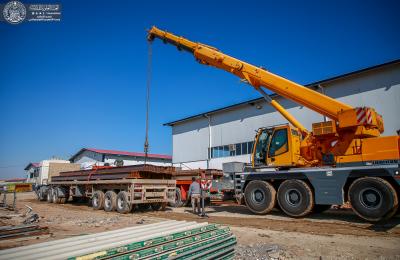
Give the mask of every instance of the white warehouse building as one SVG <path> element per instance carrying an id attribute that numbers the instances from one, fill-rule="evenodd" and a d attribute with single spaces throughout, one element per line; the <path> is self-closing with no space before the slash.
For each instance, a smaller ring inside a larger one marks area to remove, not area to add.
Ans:
<path id="1" fill-rule="evenodd" d="M 173 165 L 188 169 L 205 168 L 222 169 L 222 163 L 235 161 L 250 163 L 250 155 L 256 130 L 262 127 L 288 123 L 281 115 L 265 102 L 263 98 L 256 99 L 170 122 L 165 124 L 172 127 L 173 159 Z M 384 135 L 397 135 L 400 128 L 400 59 L 386 63 L 306 85 L 306 86 L 355 107 L 374 107 L 383 117 L 385 125 Z M 305 107 L 299 105 L 275 94 L 270 95 L 284 107 L 306 127 L 310 130 L 312 123 L 324 121 L 323 116 Z M 188 149 L 187 143 L 190 143 L 190 149 Z"/>

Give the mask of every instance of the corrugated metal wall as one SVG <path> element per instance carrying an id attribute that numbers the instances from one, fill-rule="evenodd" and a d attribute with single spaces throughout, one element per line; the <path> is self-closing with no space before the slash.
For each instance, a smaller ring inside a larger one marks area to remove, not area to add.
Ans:
<path id="1" fill-rule="evenodd" d="M 399 114 L 400 100 L 400 64 L 396 64 L 334 81 L 323 86 L 327 95 L 338 99 L 353 106 L 372 106 L 383 116 L 385 123 L 385 135 L 395 135 L 400 126 Z M 260 127 L 286 123 L 284 118 L 265 103 L 239 106 L 229 111 L 219 112 L 211 115 L 211 147 L 250 141 L 254 138 L 255 131 Z M 173 162 L 177 164 L 184 163 L 190 167 L 193 163 L 194 169 L 200 165 L 207 166 L 209 139 L 208 119 L 204 117 L 184 122 L 173 126 Z M 286 108 L 303 124 L 310 129 L 313 122 L 324 121 L 322 116 L 304 107 L 298 106 L 292 102 L 281 98 L 276 99 Z M 251 158 L 247 155 L 211 159 L 210 168 L 221 168 L 222 162 L 233 161 L 241 161 L 248 162 Z"/>

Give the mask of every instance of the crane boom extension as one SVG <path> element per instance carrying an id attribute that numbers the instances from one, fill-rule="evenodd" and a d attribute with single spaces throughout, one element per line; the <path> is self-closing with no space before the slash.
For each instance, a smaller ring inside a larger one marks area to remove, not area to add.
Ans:
<path id="1" fill-rule="evenodd" d="M 153 27 L 148 32 L 148 40 L 151 41 L 155 38 L 159 38 L 165 42 L 174 45 L 180 50 L 191 52 L 201 64 L 208 65 L 224 70 L 237 76 L 247 82 L 263 95 L 266 101 L 285 117 L 296 129 L 287 126 L 259 130 L 255 139 L 257 146 L 253 149 L 252 158 L 253 166 L 260 163 L 269 166 L 286 167 L 290 166 L 303 167 L 319 165 L 334 165 L 340 163 L 357 163 L 369 160 L 379 160 L 398 159 L 400 142 L 398 136 L 384 137 L 379 136 L 384 130 L 383 119 L 372 107 L 353 107 L 320 93 L 267 71 L 263 69 L 227 55 L 215 48 L 201 43 L 197 43 Z M 310 132 L 285 109 L 265 92 L 264 87 L 294 102 L 332 119 L 331 121 L 313 123 Z M 279 133 L 286 142 L 272 141 Z M 296 128 L 302 135 L 300 139 Z M 268 136 L 272 136 L 269 142 Z"/>
<path id="2" fill-rule="evenodd" d="M 353 109 L 348 105 L 310 89 L 260 68 L 225 54 L 213 47 L 201 43 L 197 43 L 156 28 L 152 27 L 148 33 L 148 39 L 152 40 L 157 37 L 167 43 L 173 44 L 178 48 L 192 53 L 200 63 L 213 66 L 224 70 L 234 74 L 241 78 L 246 80 L 257 89 L 264 87 L 276 93 L 297 103 L 332 119 L 337 122 L 339 112 Z M 301 130 L 306 129 L 299 124 L 293 124 Z"/>

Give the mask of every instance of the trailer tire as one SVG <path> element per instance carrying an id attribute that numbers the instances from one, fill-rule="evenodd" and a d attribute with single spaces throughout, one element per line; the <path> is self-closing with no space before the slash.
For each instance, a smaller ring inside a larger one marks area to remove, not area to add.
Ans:
<path id="1" fill-rule="evenodd" d="M 333 206 L 331 205 L 314 205 L 313 212 L 314 213 L 322 213 L 328 210 Z"/>
<path id="2" fill-rule="evenodd" d="M 178 186 L 175 190 L 175 202 L 171 202 L 168 204 L 172 207 L 180 207 L 184 204 L 182 200 L 182 198 L 181 191 L 179 187 Z"/>
<path id="3" fill-rule="evenodd" d="M 253 213 L 258 214 L 266 214 L 270 212 L 275 206 L 276 202 L 276 191 L 274 187 L 269 183 L 264 181 L 260 181 L 256 180 L 257 181 L 252 181 L 246 186 L 244 194 L 245 202 L 247 206 Z"/>
<path id="4" fill-rule="evenodd" d="M 118 212 L 124 214 L 128 213 L 132 210 L 132 206 L 130 202 L 129 201 L 129 196 L 128 192 L 124 191 L 120 191 L 117 196 L 117 202 L 116 207 Z"/>
<path id="5" fill-rule="evenodd" d="M 99 191 L 95 191 L 92 197 L 92 208 L 98 210 L 100 210 L 104 208 L 104 196 L 105 196 L 103 191 L 97 190 Z M 76 200 L 75 201 L 80 198 L 78 197 L 74 197 L 72 198 Z"/>
<path id="6" fill-rule="evenodd" d="M 152 203 L 151 206 L 154 211 L 165 211 L 167 204 L 166 202 L 161 202 L 163 203 Z"/>
<path id="7" fill-rule="evenodd" d="M 279 205 L 283 212 L 292 217 L 303 217 L 310 213 L 313 209 L 314 205 L 314 197 L 313 193 L 311 189 L 307 183 L 301 180 L 286 180 L 280 185 L 278 189 L 278 193 L 277 197 Z"/>
<path id="8" fill-rule="evenodd" d="M 52 203 L 54 202 L 53 199 L 53 188 L 49 188 L 47 194 L 47 201 L 48 203 Z"/>
<path id="9" fill-rule="evenodd" d="M 53 190 L 53 202 L 59 204 L 65 204 L 67 201 L 69 197 L 69 188 L 67 187 L 55 187 Z"/>
<path id="10" fill-rule="evenodd" d="M 59 189 L 59 187 L 55 187 L 54 189 L 53 187 L 52 197 L 53 195 L 53 203 L 60 204 Z"/>
<path id="11" fill-rule="evenodd" d="M 114 191 L 110 190 L 106 192 L 104 198 L 104 210 L 107 212 L 111 212 L 116 210 L 117 204 L 117 195 Z"/>
<path id="12" fill-rule="evenodd" d="M 59 202 L 58 191 L 58 187 L 54 187 L 53 189 L 52 187 L 52 202 L 57 204 L 61 203 Z"/>
<path id="13" fill-rule="evenodd" d="M 392 185 L 387 181 L 381 178 L 375 177 L 364 177 L 356 180 L 350 185 L 348 195 L 349 193 L 349 200 L 353 210 L 357 215 L 365 220 L 372 222 L 376 222 L 390 218 L 398 211 L 398 197 L 396 192 Z"/>
<path id="14" fill-rule="evenodd" d="M 38 192 L 38 200 L 41 201 L 45 201 L 47 199 L 47 195 L 45 191 L 45 187 L 40 187 L 39 191 Z"/>

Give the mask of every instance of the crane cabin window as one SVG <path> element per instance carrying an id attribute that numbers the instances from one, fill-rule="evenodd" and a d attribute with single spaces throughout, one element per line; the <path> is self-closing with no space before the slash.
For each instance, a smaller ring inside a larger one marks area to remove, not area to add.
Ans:
<path id="1" fill-rule="evenodd" d="M 260 133 L 256 145 L 255 162 L 258 163 L 265 163 L 266 161 L 267 149 L 270 137 L 270 136 L 266 129 Z"/>
<path id="2" fill-rule="evenodd" d="M 276 156 L 284 153 L 288 151 L 288 139 L 287 130 L 285 129 L 279 129 L 274 132 L 271 142 L 268 154 L 270 158 L 271 157 Z"/>

